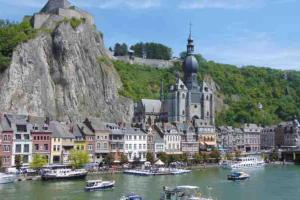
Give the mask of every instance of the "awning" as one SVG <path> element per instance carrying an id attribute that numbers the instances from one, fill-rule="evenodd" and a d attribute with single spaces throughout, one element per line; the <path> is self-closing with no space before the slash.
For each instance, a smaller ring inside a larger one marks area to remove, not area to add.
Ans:
<path id="1" fill-rule="evenodd" d="M 164 165 L 164 164 L 159 158 L 155 163 L 155 165 Z"/>
<path id="2" fill-rule="evenodd" d="M 216 146 L 217 145 L 216 142 L 205 142 L 206 145 L 211 146 Z"/>

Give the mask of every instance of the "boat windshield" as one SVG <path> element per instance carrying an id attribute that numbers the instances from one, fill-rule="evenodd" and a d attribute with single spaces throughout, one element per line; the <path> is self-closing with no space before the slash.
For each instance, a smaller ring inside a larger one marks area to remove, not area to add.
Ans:
<path id="1" fill-rule="evenodd" d="M 129 197 L 128 200 L 143 200 L 142 197 L 136 196 L 131 196 L 133 197 Z"/>
<path id="2" fill-rule="evenodd" d="M 86 186 L 89 187 L 91 187 L 95 185 L 95 182 L 87 182 Z"/>

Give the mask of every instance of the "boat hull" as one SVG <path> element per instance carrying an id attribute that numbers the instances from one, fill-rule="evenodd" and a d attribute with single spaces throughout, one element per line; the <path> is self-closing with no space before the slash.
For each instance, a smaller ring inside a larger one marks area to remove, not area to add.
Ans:
<path id="1" fill-rule="evenodd" d="M 85 191 L 89 192 L 93 191 L 102 190 L 110 189 L 114 187 L 114 184 L 110 184 L 110 185 L 101 186 L 97 187 L 87 187 L 86 186 Z"/>
<path id="2" fill-rule="evenodd" d="M 12 176 L 8 176 L 10 177 L 1 177 L 0 180 L 0 184 L 4 184 L 13 183 L 14 182 L 16 177 Z"/>
<path id="3" fill-rule="evenodd" d="M 69 180 L 80 179 L 84 179 L 87 175 L 87 173 L 81 173 L 83 174 L 79 174 L 67 176 L 63 176 L 47 175 L 42 175 L 41 179 L 45 181 L 52 180 Z"/>

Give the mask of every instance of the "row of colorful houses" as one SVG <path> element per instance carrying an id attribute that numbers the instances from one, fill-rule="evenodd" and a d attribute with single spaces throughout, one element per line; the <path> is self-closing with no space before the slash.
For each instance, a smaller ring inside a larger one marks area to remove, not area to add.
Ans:
<path id="1" fill-rule="evenodd" d="M 29 165 L 34 155 L 39 154 L 44 155 L 47 159 L 49 164 L 69 164 L 69 156 L 71 150 L 83 150 L 89 152 L 90 162 L 100 162 L 110 153 L 118 154 L 122 153 L 127 156 L 129 161 L 133 161 L 138 158 L 141 161 L 146 161 L 146 156 L 147 152 L 151 152 L 155 156 L 160 153 L 164 152 L 168 154 L 179 154 L 186 153 L 191 156 L 201 150 L 208 150 L 216 146 L 216 136 L 213 129 L 204 129 L 199 133 L 200 130 L 196 130 L 192 125 L 163 123 L 150 125 L 150 126 L 133 127 L 118 123 L 106 123 L 97 118 L 86 118 L 83 122 L 77 123 L 68 123 L 49 120 L 47 117 L 38 117 L 25 115 L 3 114 L 0 121 L 0 155 L 3 167 L 10 167 L 15 166 L 15 160 L 16 156 L 20 155 L 24 166 Z"/>

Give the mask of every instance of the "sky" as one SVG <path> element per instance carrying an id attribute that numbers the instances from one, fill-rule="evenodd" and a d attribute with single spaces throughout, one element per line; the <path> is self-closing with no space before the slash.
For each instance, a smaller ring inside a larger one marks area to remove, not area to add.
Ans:
<path id="1" fill-rule="evenodd" d="M 104 33 L 106 47 L 112 46 L 117 42 L 124 42 L 130 45 L 140 42 L 156 42 L 164 44 L 172 48 L 175 56 L 186 49 L 186 42 L 189 32 L 189 24 L 192 23 L 192 32 L 195 43 L 195 52 L 201 54 L 208 60 L 212 60 L 221 63 L 232 64 L 240 66 L 251 65 L 270 67 L 280 69 L 289 69 L 300 70 L 300 0 L 68 0 L 73 4 L 89 12 L 94 16 L 98 30 Z M 47 0 L 0 0 L 0 18 L 16 21 L 20 21 L 24 15 L 29 15 L 40 10 Z"/>

